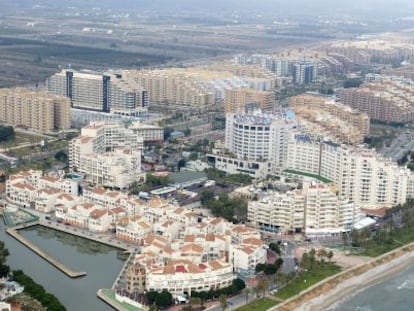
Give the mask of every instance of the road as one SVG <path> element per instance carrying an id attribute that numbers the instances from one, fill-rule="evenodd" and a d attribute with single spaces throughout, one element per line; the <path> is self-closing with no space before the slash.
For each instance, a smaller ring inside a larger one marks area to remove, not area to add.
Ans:
<path id="1" fill-rule="evenodd" d="M 226 310 L 233 310 L 246 304 L 246 294 L 245 292 L 243 293 L 238 295 L 227 299 L 228 307 Z M 247 302 L 248 303 L 256 299 L 256 295 L 252 293 L 248 293 Z M 222 311 L 222 310 L 221 306 L 217 305 L 212 307 L 208 308 L 209 311 Z"/>
<path id="2" fill-rule="evenodd" d="M 295 257 L 296 243 L 290 240 L 283 250 L 283 247 L 281 247 L 282 254 L 283 264 L 281 268 L 281 272 L 284 274 L 288 274 L 296 271 L 296 267 L 295 269 L 296 264 L 294 259 Z"/>

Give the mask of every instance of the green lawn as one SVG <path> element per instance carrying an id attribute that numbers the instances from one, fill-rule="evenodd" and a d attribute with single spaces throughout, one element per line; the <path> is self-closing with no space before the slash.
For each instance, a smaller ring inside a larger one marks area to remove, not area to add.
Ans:
<path id="1" fill-rule="evenodd" d="M 331 183 L 332 181 L 326 178 L 319 175 L 314 174 L 300 171 L 298 171 L 290 169 L 287 169 L 283 171 L 286 173 L 298 175 L 310 177 L 318 180 L 324 183 Z"/>
<path id="2" fill-rule="evenodd" d="M 258 311 L 265 311 L 274 306 L 277 305 L 278 302 L 268 298 L 263 298 L 258 300 L 257 300 L 250 303 L 244 306 L 237 309 L 235 310 L 238 311 L 253 311 L 251 310 Z"/>
<path id="3" fill-rule="evenodd" d="M 374 240 L 376 239 L 369 240 L 362 254 L 368 256 L 372 257 L 376 257 L 384 254 L 397 248 L 410 243 L 414 241 L 414 232 L 411 225 L 408 225 L 401 228 L 397 228 L 393 229 L 390 239 L 384 240 Z"/>
<path id="4" fill-rule="evenodd" d="M 328 277 L 333 275 L 341 271 L 340 267 L 332 263 L 324 263 L 322 266 L 314 268 L 312 271 L 306 271 L 299 274 L 297 278 L 290 284 L 280 289 L 276 295 L 276 297 L 283 299 L 287 299 L 295 295 Z"/>

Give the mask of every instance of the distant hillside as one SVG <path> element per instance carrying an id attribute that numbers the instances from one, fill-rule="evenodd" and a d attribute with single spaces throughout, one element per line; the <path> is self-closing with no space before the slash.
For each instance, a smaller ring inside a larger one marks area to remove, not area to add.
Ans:
<path id="1" fill-rule="evenodd" d="M 87 9 L 95 7 L 117 9 L 131 9 L 154 10 L 166 13 L 174 13 L 178 11 L 211 12 L 234 12 L 232 11 L 257 12 L 261 11 L 268 13 L 274 12 L 279 14 L 284 13 L 291 15 L 312 15 L 316 16 L 320 14 L 352 14 L 352 16 L 367 15 L 374 17 L 379 15 L 386 16 L 405 16 L 414 14 L 414 1 L 408 0 L 348 0 L 344 1 L 330 0 L 260 0 L 256 1 L 248 0 L 153 0 L 151 1 L 143 0 L 40 0 L 35 2 L 31 0 L 16 0 L 12 1 L 2 1 L 2 9 L 13 8 L 31 7 L 35 4 L 44 5 L 51 7 L 74 6 Z"/>

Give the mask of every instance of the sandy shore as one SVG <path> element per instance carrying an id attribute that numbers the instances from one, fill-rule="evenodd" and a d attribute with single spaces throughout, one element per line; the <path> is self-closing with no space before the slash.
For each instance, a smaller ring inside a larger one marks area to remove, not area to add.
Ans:
<path id="1" fill-rule="evenodd" d="M 387 263 L 375 267 L 359 275 L 346 280 L 340 283 L 333 289 L 319 296 L 307 301 L 302 305 L 293 310 L 300 311 L 317 311 L 326 310 L 337 302 L 344 300 L 348 296 L 356 293 L 368 287 L 378 283 L 403 270 L 414 264 L 414 252 L 410 252 L 402 255 L 399 257 L 394 259 Z"/>

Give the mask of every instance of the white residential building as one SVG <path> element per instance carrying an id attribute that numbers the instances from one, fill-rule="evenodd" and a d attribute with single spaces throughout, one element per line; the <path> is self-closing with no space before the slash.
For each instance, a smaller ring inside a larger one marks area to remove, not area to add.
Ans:
<path id="1" fill-rule="evenodd" d="M 262 178 L 271 172 L 279 171 L 285 167 L 287 163 L 288 142 L 291 130 L 296 126 L 293 112 L 289 110 L 282 110 L 276 113 L 263 113 L 259 109 L 249 111 L 245 113 L 230 113 L 226 114 L 226 122 L 225 143 L 224 150 L 216 150 L 208 156 L 209 161 L 214 163 L 215 167 L 229 173 L 243 173 L 251 175 L 256 178 Z"/>
<path id="2" fill-rule="evenodd" d="M 407 199 L 413 195 L 412 191 L 413 175 L 407 168 L 399 166 L 396 163 L 377 154 L 375 150 L 366 148 L 362 146 L 355 146 L 339 145 L 309 136 L 300 134 L 301 135 L 293 135 L 289 143 L 288 156 L 288 168 L 294 171 L 319 175 L 335 183 L 339 194 L 346 197 L 352 202 L 364 208 L 373 208 L 390 207 L 399 204 L 405 203 Z"/>
<path id="3" fill-rule="evenodd" d="M 266 262 L 267 251 L 266 247 L 261 239 L 253 238 L 249 238 L 243 240 L 239 245 L 235 244 L 230 244 L 229 261 L 233 263 L 234 268 L 236 272 L 248 272 L 253 273 L 257 265 Z"/>
<path id="4" fill-rule="evenodd" d="M 72 140 L 69 147 L 69 165 L 71 170 L 83 173 L 88 181 L 96 185 L 124 189 L 129 187 L 133 182 L 138 180 L 142 181 L 146 177 L 141 171 L 141 153 L 143 146 L 143 138 L 137 135 L 131 130 L 119 124 L 92 123 L 83 128 L 80 136 Z"/>
<path id="5" fill-rule="evenodd" d="M 282 193 L 275 192 L 264 196 L 257 201 L 251 201 L 248 205 L 248 219 L 254 227 L 267 231 L 274 232 L 306 232 L 307 235 L 312 234 L 332 234 L 345 231 L 350 231 L 355 223 L 360 220 L 360 208 L 345 197 L 338 196 L 335 192 L 336 189 L 321 183 L 312 183 L 303 185 L 303 190 L 295 190 Z"/>

